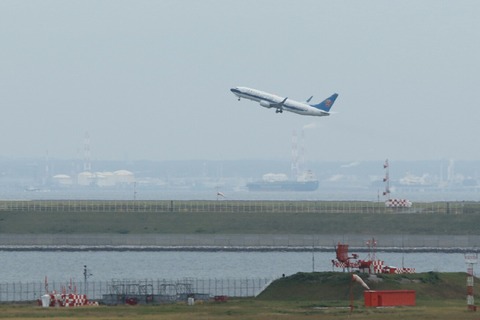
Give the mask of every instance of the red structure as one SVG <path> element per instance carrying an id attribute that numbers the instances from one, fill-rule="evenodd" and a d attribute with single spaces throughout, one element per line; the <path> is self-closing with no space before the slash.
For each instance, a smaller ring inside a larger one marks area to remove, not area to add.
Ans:
<path id="1" fill-rule="evenodd" d="M 397 274 L 408 273 L 415 273 L 415 268 L 399 268 L 385 265 L 384 261 L 376 259 L 376 251 L 377 241 L 373 238 L 365 243 L 369 249 L 368 257 L 364 260 L 360 260 L 358 254 L 352 254 L 350 257 L 348 251 L 350 245 L 338 243 L 336 247 L 336 260 L 332 260 L 332 268 L 342 268 L 345 272 L 345 269 L 349 271 L 352 269 L 358 269 L 359 272 L 372 274 L 387 273 Z"/>
<path id="2" fill-rule="evenodd" d="M 344 244 L 338 243 L 337 247 L 336 248 L 336 256 L 337 260 L 332 260 L 332 265 L 335 267 L 349 270 L 352 268 L 359 268 L 360 266 L 360 262 L 356 259 L 358 259 L 358 254 L 353 254 L 349 258 L 348 254 L 349 246 L 348 244 Z"/>
<path id="3" fill-rule="evenodd" d="M 414 290 L 382 290 L 380 291 L 364 291 L 364 299 L 366 307 L 376 307 L 399 306 L 416 306 L 416 294 Z"/>
<path id="4" fill-rule="evenodd" d="M 477 311 L 477 307 L 474 302 L 474 272 L 473 268 L 474 266 L 478 261 L 478 255 L 476 254 L 465 254 L 465 261 L 467 265 L 467 302 L 468 310 L 473 311 Z"/>
<path id="5" fill-rule="evenodd" d="M 224 295 L 217 295 L 219 296 L 214 296 L 214 301 L 217 302 L 227 302 L 228 300 L 228 296 Z"/>

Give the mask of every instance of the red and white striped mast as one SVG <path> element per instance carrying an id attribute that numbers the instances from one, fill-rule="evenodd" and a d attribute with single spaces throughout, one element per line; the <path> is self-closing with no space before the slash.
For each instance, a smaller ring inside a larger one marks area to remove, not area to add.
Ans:
<path id="1" fill-rule="evenodd" d="M 467 306 L 468 310 L 472 311 L 476 311 L 477 310 L 477 306 L 475 306 L 474 299 L 474 272 L 473 268 L 475 264 L 477 264 L 478 260 L 478 256 L 475 252 L 475 254 L 465 254 L 465 261 L 467 265 Z"/>
<path id="2" fill-rule="evenodd" d="M 376 254 L 377 242 L 373 237 L 371 240 L 367 240 L 366 243 L 366 244 L 368 248 L 368 253 L 367 260 L 374 261 L 376 261 Z"/>
<path id="3" fill-rule="evenodd" d="M 386 159 L 384 165 L 385 172 L 385 176 L 383 179 L 383 180 L 385 183 L 385 191 L 384 189 L 383 195 L 387 197 L 387 200 L 391 199 L 390 198 L 390 193 L 389 174 L 389 164 L 388 159 Z"/>

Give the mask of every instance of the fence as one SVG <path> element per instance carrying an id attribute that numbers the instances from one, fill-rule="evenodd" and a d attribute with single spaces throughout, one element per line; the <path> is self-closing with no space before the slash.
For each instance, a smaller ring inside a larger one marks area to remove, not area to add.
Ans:
<path id="1" fill-rule="evenodd" d="M 148 201 L 126 200 L 117 200 L 113 201 L 105 200 L 35 200 L 31 201 L 0 201 L 0 212 L 26 212 L 82 212 L 135 212 L 210 213 L 234 213 L 239 212 L 272 213 L 283 213 L 287 212 L 300 213 L 371 213 L 375 214 L 388 213 L 427 213 L 450 214 L 471 214 L 480 213 L 480 202 L 455 201 L 451 202 L 415 202 L 411 208 L 386 208 L 383 202 L 359 201 L 232 201 L 228 200 L 216 201 L 201 201 L 193 200 L 189 201 L 157 200 Z"/>
<path id="2" fill-rule="evenodd" d="M 87 294 L 88 299 L 93 300 L 101 300 L 104 295 L 127 295 L 144 294 L 159 295 L 171 297 L 171 301 L 182 299 L 185 295 L 192 294 L 201 294 L 211 296 L 248 297 L 252 297 L 257 295 L 267 287 L 272 281 L 272 279 L 264 278 L 250 278 L 240 279 L 236 278 L 216 279 L 205 279 L 188 278 L 176 280 L 121 280 L 80 282 L 76 283 L 68 282 L 49 281 L 47 286 L 44 282 L 28 282 L 0 283 L 0 302 L 10 302 L 33 301 L 38 299 L 47 292 Z"/>

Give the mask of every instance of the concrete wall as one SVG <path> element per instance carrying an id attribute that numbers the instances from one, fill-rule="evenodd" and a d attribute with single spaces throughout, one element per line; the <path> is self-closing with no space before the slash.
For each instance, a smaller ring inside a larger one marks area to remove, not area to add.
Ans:
<path id="1" fill-rule="evenodd" d="M 323 249 L 331 250 L 339 242 L 349 244 L 351 248 L 366 249 L 366 241 L 372 239 L 372 236 L 354 234 L 338 235 L 301 235 L 295 234 L 273 235 L 269 234 L 257 235 L 223 234 L 214 235 L 206 234 L 80 234 L 42 234 L 36 235 L 0 234 L 0 247 L 7 248 L 18 246 L 24 247 L 67 246 L 84 246 L 119 247 L 131 246 L 152 248 L 157 247 L 186 248 L 213 247 L 228 249 L 234 247 L 238 249 L 246 248 L 269 249 L 279 248 L 294 249 L 305 248 L 310 250 L 313 244 L 318 250 Z M 378 250 L 395 248 L 400 249 L 404 248 L 410 250 L 440 249 L 453 250 L 460 249 L 460 251 L 470 249 L 474 251 L 480 247 L 480 236 L 476 235 L 456 236 L 422 235 L 375 235 Z"/>

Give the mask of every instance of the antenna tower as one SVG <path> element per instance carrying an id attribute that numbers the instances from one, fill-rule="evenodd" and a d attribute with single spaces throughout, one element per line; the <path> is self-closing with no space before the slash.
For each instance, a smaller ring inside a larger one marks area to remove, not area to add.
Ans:
<path id="1" fill-rule="evenodd" d="M 373 237 L 371 240 L 367 240 L 366 243 L 366 244 L 368 248 L 368 253 L 367 260 L 374 261 L 376 260 L 376 256 L 377 242 Z"/>
<path id="2" fill-rule="evenodd" d="M 388 159 L 386 159 L 384 165 L 385 173 L 385 177 L 383 178 L 383 182 L 385 182 L 385 189 L 383 193 L 383 195 L 387 197 L 387 199 L 390 199 L 390 195 L 389 170 L 389 164 Z"/>
<path id="3" fill-rule="evenodd" d="M 46 153 L 45 164 L 45 174 L 44 178 L 43 185 L 47 185 L 49 184 L 50 176 L 50 168 L 49 157 L 49 153 L 47 149 Z"/>
<path id="4" fill-rule="evenodd" d="M 477 264 L 478 260 L 478 256 L 475 252 L 475 254 L 465 254 L 465 262 L 467 265 L 467 306 L 468 310 L 472 311 L 476 311 L 477 308 L 474 303 L 474 273 L 473 268 L 475 264 Z"/>
<path id="5" fill-rule="evenodd" d="M 84 140 L 84 165 L 83 167 L 84 171 L 89 172 L 91 172 L 91 162 L 90 143 L 90 138 L 88 132 L 86 132 Z"/>

